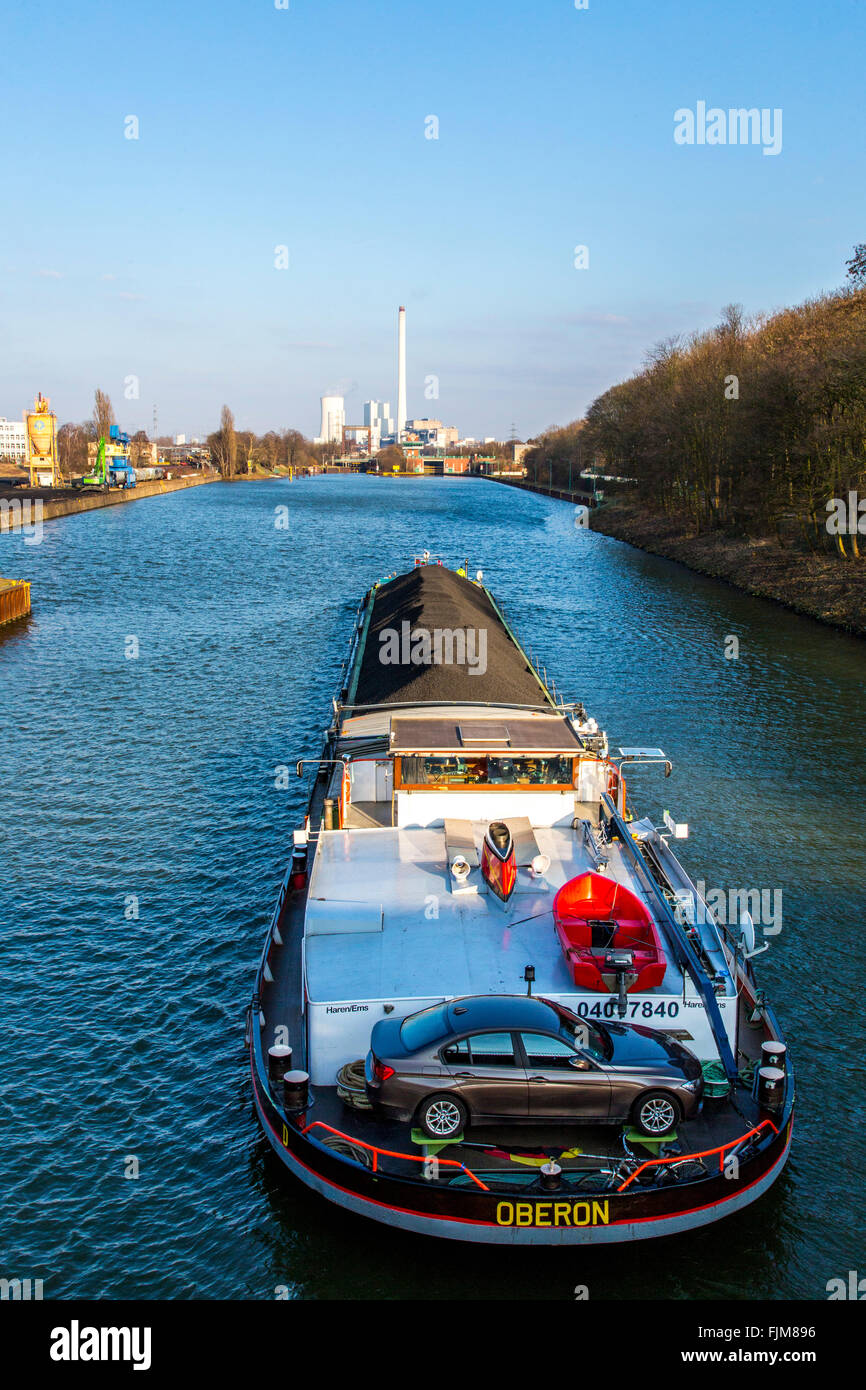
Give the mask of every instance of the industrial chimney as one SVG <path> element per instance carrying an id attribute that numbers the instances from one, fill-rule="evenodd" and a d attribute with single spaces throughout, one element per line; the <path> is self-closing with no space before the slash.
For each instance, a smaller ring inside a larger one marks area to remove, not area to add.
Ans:
<path id="1" fill-rule="evenodd" d="M 398 315 L 398 380 L 397 403 L 397 433 L 398 443 L 401 439 L 406 427 L 407 410 L 406 403 L 406 322 L 405 307 L 400 305 Z"/>

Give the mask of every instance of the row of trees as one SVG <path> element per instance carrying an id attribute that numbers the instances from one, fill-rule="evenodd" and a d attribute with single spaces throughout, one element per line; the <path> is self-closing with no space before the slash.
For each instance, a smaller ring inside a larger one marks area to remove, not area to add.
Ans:
<path id="1" fill-rule="evenodd" d="M 321 463 L 323 448 L 312 444 L 300 431 L 289 429 L 269 432 L 262 436 L 236 429 L 232 411 L 224 405 L 221 415 L 220 428 L 206 440 L 213 466 L 226 478 L 261 470 L 298 469 L 313 467 Z M 108 439 L 111 426 L 117 423 L 111 399 L 103 390 L 96 389 L 92 418 L 82 422 L 66 422 L 57 429 L 58 457 L 61 474 L 65 478 L 83 475 L 89 468 L 88 446 L 102 437 Z M 150 440 L 146 431 L 142 430 L 130 437 L 130 456 L 133 466 L 151 462 Z M 156 441 L 159 446 L 173 445 L 171 436 L 159 436 Z"/>
<path id="2" fill-rule="evenodd" d="M 794 519 L 810 544 L 824 529 L 829 498 L 846 497 L 849 490 L 866 492 L 866 246 L 858 246 L 849 265 L 849 287 L 782 312 L 747 321 L 738 307 L 729 305 L 713 330 L 660 344 L 650 354 L 642 371 L 596 398 L 583 421 L 545 433 L 526 457 L 529 476 L 564 488 L 588 463 L 635 480 L 641 500 L 654 510 L 685 517 L 696 531 L 718 528 L 741 534 L 789 533 Z"/>
<path id="3" fill-rule="evenodd" d="M 97 387 L 94 396 L 94 410 L 91 418 L 83 422 L 65 422 L 57 430 L 58 459 L 61 475 L 66 479 L 83 475 L 93 463 L 88 456 L 88 446 L 102 438 L 108 439 L 111 427 L 118 423 L 109 395 Z M 150 461 L 150 443 L 147 433 L 142 430 L 130 437 L 130 460 L 134 466 Z M 173 442 L 170 436 L 160 436 L 157 440 L 158 445 L 167 446 Z"/>
<path id="4" fill-rule="evenodd" d="M 296 470 L 315 467 L 322 462 L 323 446 L 314 445 L 298 430 L 270 431 L 260 437 L 249 431 L 241 431 L 236 428 L 233 413 L 226 404 L 222 408 L 219 429 L 208 437 L 207 442 L 213 465 L 223 477 L 230 478 L 264 469 L 270 471 L 289 468 Z"/>

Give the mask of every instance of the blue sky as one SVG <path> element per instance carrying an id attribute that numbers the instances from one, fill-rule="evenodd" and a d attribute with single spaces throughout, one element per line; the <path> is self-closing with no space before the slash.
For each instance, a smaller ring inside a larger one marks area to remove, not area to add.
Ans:
<path id="1" fill-rule="evenodd" d="M 852 243 L 866 239 L 863 96 L 866 7 L 858 0 L 744 2 L 593 0 L 580 12 L 571 0 L 290 0 L 286 10 L 267 0 L 145 0 L 132 4 L 7 4 L 0 85 L 5 215 L 0 220 L 0 414 L 16 419 L 38 389 L 49 395 L 62 420 L 87 417 L 96 385 L 108 391 L 123 426 L 149 428 L 156 401 L 161 432 L 207 433 L 228 401 L 241 427 L 318 429 L 318 395 L 342 389 L 351 421 L 367 397 L 395 400 L 396 309 L 407 305 L 409 415 L 436 415 L 471 435 L 526 436 L 579 416 L 594 395 L 639 367 L 646 349 L 662 337 L 711 325 L 728 301 L 767 311 L 841 284 Z M 677 146 L 673 112 L 697 104 L 783 109 L 783 148 L 774 158 L 755 146 Z M 589 269 L 574 269 L 574 246 L 589 246 Z M 274 268 L 275 246 L 289 246 L 289 270 Z M 123 137 L 128 115 L 139 118 L 139 139 Z M 137 377 L 140 399 L 124 399 L 124 382 Z M 424 138 L 429 115 L 439 118 L 439 139 Z M 439 399 L 424 399 L 429 376 L 438 377 Z"/>

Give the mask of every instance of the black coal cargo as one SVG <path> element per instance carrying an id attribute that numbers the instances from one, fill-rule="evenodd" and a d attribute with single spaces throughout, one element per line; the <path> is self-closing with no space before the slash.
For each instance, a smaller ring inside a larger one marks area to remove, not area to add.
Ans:
<path id="1" fill-rule="evenodd" d="M 550 709 L 551 700 L 483 588 L 441 565 L 422 565 L 379 586 L 375 592 L 357 679 L 347 701 L 353 707 L 410 702 L 487 702 Z"/>

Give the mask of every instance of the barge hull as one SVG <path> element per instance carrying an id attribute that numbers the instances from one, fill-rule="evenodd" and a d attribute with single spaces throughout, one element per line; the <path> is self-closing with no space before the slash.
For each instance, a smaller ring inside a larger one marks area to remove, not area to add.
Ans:
<path id="1" fill-rule="evenodd" d="M 790 1152 L 792 1116 L 765 1150 L 741 1165 L 740 1176 L 731 1192 L 732 1180 L 725 1178 L 633 1194 L 527 1194 L 520 1198 L 487 1192 L 448 1192 L 427 1184 L 405 1183 L 391 1176 L 381 1180 L 370 1172 L 342 1162 L 283 1121 L 261 1089 L 252 1055 L 255 1107 L 269 1143 L 290 1172 L 304 1184 L 338 1206 L 386 1225 L 442 1238 L 496 1245 L 605 1245 L 682 1234 L 741 1211 L 765 1194 L 781 1173 Z M 382 1200 L 386 1190 L 392 1200 Z"/>

